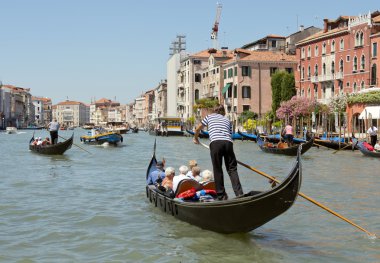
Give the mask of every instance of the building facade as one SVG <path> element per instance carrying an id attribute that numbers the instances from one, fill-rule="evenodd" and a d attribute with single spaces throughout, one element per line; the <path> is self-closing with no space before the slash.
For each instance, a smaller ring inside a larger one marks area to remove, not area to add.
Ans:
<path id="1" fill-rule="evenodd" d="M 54 112 L 55 116 L 54 116 L 61 125 L 67 127 L 76 127 L 84 125 L 86 122 L 86 110 L 87 112 L 86 106 L 84 103 L 75 101 L 71 101 L 67 100 L 68 101 L 61 102 L 56 105 Z"/>

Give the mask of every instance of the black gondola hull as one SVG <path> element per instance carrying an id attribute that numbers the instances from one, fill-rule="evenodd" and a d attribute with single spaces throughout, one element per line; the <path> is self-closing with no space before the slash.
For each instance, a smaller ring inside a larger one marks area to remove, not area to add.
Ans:
<path id="1" fill-rule="evenodd" d="M 298 145 L 293 146 L 286 148 L 273 148 L 264 146 L 264 142 L 260 136 L 257 142 L 261 150 L 268 153 L 276 154 L 280 154 L 290 156 L 296 156 L 298 151 Z M 302 149 L 301 154 L 303 154 L 309 150 L 312 147 L 314 140 L 313 138 L 311 139 L 305 143 L 302 143 Z"/>
<path id="2" fill-rule="evenodd" d="M 68 140 L 56 144 L 50 145 L 41 146 L 33 145 L 29 144 L 29 149 L 33 152 L 41 154 L 50 155 L 61 155 L 69 149 L 70 149 L 73 143 L 73 134 Z M 33 139 L 32 137 L 31 142 Z"/>

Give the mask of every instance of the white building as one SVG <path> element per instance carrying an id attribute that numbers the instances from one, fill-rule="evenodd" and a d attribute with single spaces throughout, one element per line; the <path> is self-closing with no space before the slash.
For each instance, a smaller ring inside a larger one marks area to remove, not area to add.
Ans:
<path id="1" fill-rule="evenodd" d="M 86 106 L 85 104 L 81 102 L 71 101 L 65 101 L 57 104 L 55 108 L 55 117 L 60 124 L 68 127 L 72 126 L 76 127 L 78 126 L 82 126 L 85 122 L 86 124 Z"/>

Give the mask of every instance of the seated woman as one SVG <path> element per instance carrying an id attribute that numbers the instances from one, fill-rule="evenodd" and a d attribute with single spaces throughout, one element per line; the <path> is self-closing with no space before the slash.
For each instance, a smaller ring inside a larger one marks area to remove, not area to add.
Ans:
<path id="1" fill-rule="evenodd" d="M 165 170 L 165 177 L 161 184 L 166 190 L 173 189 L 173 179 L 175 175 L 175 169 L 172 167 L 167 167 Z"/>
<path id="2" fill-rule="evenodd" d="M 43 140 L 42 144 L 43 146 L 46 145 L 50 145 L 51 144 L 50 141 L 49 137 L 47 137 Z"/>
<path id="3" fill-rule="evenodd" d="M 182 165 L 179 169 L 180 174 L 175 176 L 174 175 L 173 182 L 173 191 L 176 192 L 179 182 L 185 179 L 190 179 L 190 178 L 186 176 L 186 175 L 188 171 L 188 167 L 184 165 Z"/>
<path id="4" fill-rule="evenodd" d="M 202 173 L 201 177 L 203 178 L 201 180 L 200 183 L 205 183 L 211 181 L 215 180 L 214 179 L 213 173 L 209 170 L 204 170 Z"/>
<path id="5" fill-rule="evenodd" d="M 199 182 L 203 179 L 202 178 L 200 175 L 201 170 L 199 166 L 194 166 L 192 169 L 192 175 L 197 182 Z"/>

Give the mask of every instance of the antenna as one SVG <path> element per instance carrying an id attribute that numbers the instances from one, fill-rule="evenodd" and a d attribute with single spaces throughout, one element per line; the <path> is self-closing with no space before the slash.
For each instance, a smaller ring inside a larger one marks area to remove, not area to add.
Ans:
<path id="1" fill-rule="evenodd" d="M 178 53 L 182 53 L 180 52 L 186 50 L 186 39 L 185 41 L 186 36 L 184 35 L 177 35 L 176 38 L 176 40 L 172 41 L 171 46 L 169 49 L 170 51 L 169 55 L 171 56 Z"/>
<path id="2" fill-rule="evenodd" d="M 219 24 L 221 13 L 222 8 L 222 4 L 218 3 L 217 4 L 216 11 L 216 15 L 215 20 L 213 28 L 212 26 L 211 38 L 213 41 L 213 47 L 214 49 L 218 49 L 218 38 Z"/>

